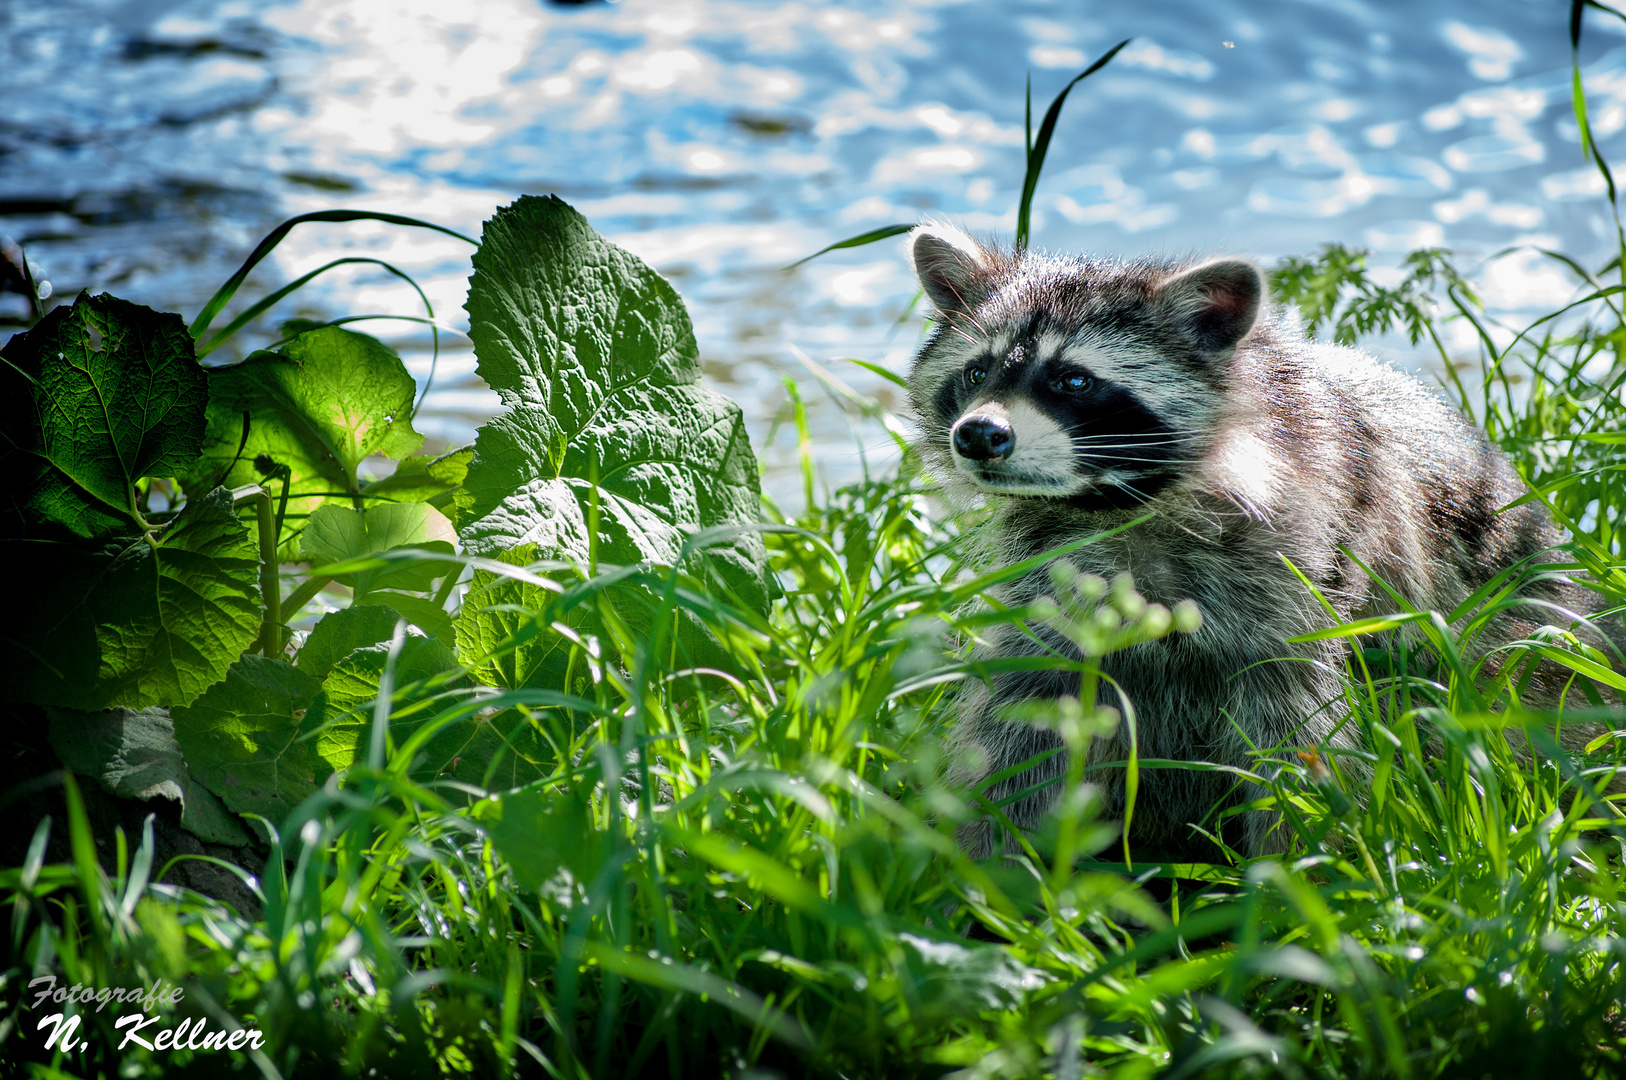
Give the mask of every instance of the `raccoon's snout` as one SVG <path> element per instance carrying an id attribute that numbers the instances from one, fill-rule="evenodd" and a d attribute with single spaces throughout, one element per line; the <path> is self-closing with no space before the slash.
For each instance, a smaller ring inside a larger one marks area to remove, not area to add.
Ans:
<path id="1" fill-rule="evenodd" d="M 973 415 L 960 419 L 952 428 L 952 439 L 955 450 L 964 458 L 976 461 L 999 461 L 1010 457 L 1015 448 L 1015 434 L 1011 424 L 986 415 Z"/>

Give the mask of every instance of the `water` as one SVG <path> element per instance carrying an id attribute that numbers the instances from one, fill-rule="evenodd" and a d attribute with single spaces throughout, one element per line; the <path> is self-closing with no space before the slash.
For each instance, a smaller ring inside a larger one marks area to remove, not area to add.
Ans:
<path id="1" fill-rule="evenodd" d="M 0 234 L 22 242 L 60 301 L 87 287 L 192 315 L 268 228 L 293 213 L 344 206 L 421 216 L 475 235 L 483 218 L 521 193 L 559 192 L 610 236 L 667 274 L 688 299 L 711 383 L 743 404 L 773 493 L 796 506 L 795 438 L 781 428 L 787 374 L 807 385 L 822 477 L 838 484 L 890 458 L 879 425 L 853 422 L 822 397 L 795 352 L 799 349 L 897 410 L 903 405 L 888 382 L 838 358 L 859 357 L 902 372 L 920 331 L 899 239 L 825 257 L 788 274 L 780 268 L 836 239 L 889 223 L 936 217 L 1010 236 L 1021 177 L 1023 82 L 1031 72 L 1038 109 L 1083 65 L 1125 36 L 1136 40 L 1112 65 L 1074 90 L 1057 132 L 1033 215 L 1036 247 L 1115 253 L 1227 251 L 1269 260 L 1335 240 L 1368 246 L 1389 263 L 1417 244 L 1448 244 L 1473 263 L 1514 245 L 1559 248 L 1598 264 L 1611 248 L 1601 178 L 1583 162 L 1569 102 L 1568 3 L 1500 0 L 1403 5 L 1337 0 L 1169 0 L 1149 5 L 881 0 L 849 7 L 782 0 L 563 5 L 513 0 L 456 5 L 420 0 L 296 0 L 286 3 L 149 0 L 0 0 Z M 443 322 L 462 326 L 468 246 L 427 232 L 363 226 L 305 226 L 251 280 L 248 299 L 343 253 L 385 258 L 418 277 Z M 418 426 L 439 446 L 468 442 L 497 399 L 478 379 L 465 341 L 447 342 Z M 1626 162 L 1626 42 L 1619 23 L 1589 15 L 1582 57 L 1603 151 Z M 332 274 L 279 308 L 280 317 L 423 313 L 413 293 L 386 273 L 364 268 Z M 1514 319 L 1572 296 L 1574 281 L 1527 249 L 1484 265 L 1488 301 Z M 363 324 L 396 347 L 420 381 L 430 372 L 428 335 L 411 323 Z M 21 324 L 23 297 L 0 293 L 0 319 Z M 243 343 L 266 343 L 276 326 L 265 319 Z"/>

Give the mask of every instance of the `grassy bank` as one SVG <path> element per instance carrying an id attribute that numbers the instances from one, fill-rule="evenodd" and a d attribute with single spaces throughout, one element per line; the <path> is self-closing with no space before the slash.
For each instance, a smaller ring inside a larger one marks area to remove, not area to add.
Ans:
<path id="1" fill-rule="evenodd" d="M 1024 858 L 998 865 L 967 862 L 951 840 L 954 823 L 996 809 L 940 784 L 940 754 L 964 642 L 1001 614 L 966 614 L 986 586 L 957 567 L 954 526 L 936 520 L 919 481 L 904 474 L 835 492 L 766 534 L 780 594 L 764 615 L 715 600 L 674 572 L 538 565 L 530 581 L 479 571 L 462 605 L 499 609 L 507 621 L 476 664 L 393 688 L 394 712 L 366 710 L 414 736 L 386 742 L 273 822 L 266 870 L 248 882 L 262 908 L 257 919 L 155 880 L 151 835 L 120 835 L 112 871 L 100 867 L 75 782 L 64 776 L 71 861 L 43 866 L 44 824 L 24 865 L 2 872 L 8 908 L 6 1057 L 38 1056 L 44 1037 L 20 987 L 39 971 L 91 987 L 168 982 L 187 988 L 186 1007 L 260 1028 L 266 1047 L 238 1067 L 290 1076 L 330 1070 L 388 1074 L 707 1075 L 738 1069 L 853 1076 L 964 1075 L 1608 1075 L 1621 1068 L 1623 952 L 1618 816 L 1589 797 L 1616 760 L 1612 735 L 1588 759 L 1519 761 L 1500 727 L 1512 716 L 1539 740 L 1551 724 L 1623 719 L 1588 702 L 1579 682 L 1565 717 L 1508 712 L 1509 686 L 1467 666 L 1410 671 L 1399 643 L 1357 651 L 1347 700 L 1377 763 L 1370 791 L 1351 792 L 1336 760 L 1262 747 L 1257 769 L 1297 834 L 1289 859 L 1130 869 L 1084 788 Z M 1623 325 L 1604 297 L 1589 323 L 1551 323 L 1459 374 L 1490 407 L 1482 418 L 1572 530 L 1575 554 L 1612 604 L 1626 602 L 1620 545 Z M 470 710 L 518 709 L 544 751 L 539 777 L 516 787 L 422 773 L 426 732 Z M 54 1064 L 67 1075 L 142 1075 L 221 1067 L 208 1053 L 119 1050 L 111 1014 L 85 1010 L 83 1044 Z M 1119 591 L 1073 633 L 1094 655 L 1171 629 L 1166 615 Z M 1424 625 L 1446 655 L 1503 597 Z M 550 696 L 516 701 L 523 680 L 489 677 L 506 663 L 559 673 Z M 1076 709 L 1060 722 L 1073 746 L 1090 738 L 1098 719 Z M 1587 661 L 1554 631 L 1526 647 Z M 1599 683 L 1620 685 L 1619 658 L 1596 657 Z M 711 629 L 705 657 L 690 654 L 695 622 Z M 1336 258 L 1286 268 L 1311 277 Z"/>
<path id="2" fill-rule="evenodd" d="M 6 345 L 0 400 L 53 403 L 50 387 L 140 341 L 177 420 L 142 431 L 159 450 L 113 475 L 95 440 L 123 436 L 87 409 L 57 447 L 51 409 L 24 416 L 57 471 L 29 471 L 3 510 L 5 554 L 30 574 L 3 646 L 15 671 L 10 802 L 21 857 L 0 872 L 0 1061 L 22 1076 L 160 1075 L 1058 1077 L 1616 1076 L 1626 1069 L 1626 899 L 1620 887 L 1626 820 L 1601 793 L 1621 763 L 1626 663 L 1546 626 L 1487 666 L 1470 643 L 1530 573 L 1584 573 L 1605 608 L 1626 606 L 1626 326 L 1620 258 L 1593 272 L 1572 262 L 1578 302 L 1527 327 L 1496 324 L 1446 252 L 1414 253 L 1399 284 L 1377 285 L 1359 253 L 1335 247 L 1276 267 L 1272 285 L 1318 332 L 1348 340 L 1395 330 L 1438 352 L 1447 390 L 1502 447 L 1572 537 L 1562 565 L 1521 568 L 1454 610 L 1353 627 L 1344 703 L 1363 736 L 1362 767 L 1307 746 L 1260 747 L 1250 772 L 1292 833 L 1286 857 L 1173 866 L 1134 860 L 1076 764 L 1057 812 L 1014 859 L 973 863 L 954 843 L 955 826 L 1002 806 L 943 783 L 945 737 L 961 687 L 995 669 L 967 661 L 971 641 L 997 622 L 1044 619 L 1076 642 L 1087 681 L 1108 652 L 1192 627 L 1192 614 L 1146 604 L 1127 583 L 1057 580 L 1058 604 L 1010 612 L 985 601 L 988 589 L 1024 566 L 979 574 L 961 564 L 959 537 L 978 523 L 941 517 L 928 483 L 909 468 L 827 494 L 809 477 L 800 513 L 758 501 L 756 465 L 733 407 L 700 386 L 692 334 L 676 293 L 556 200 L 523 199 L 488 222 L 475 256 L 469 315 L 482 375 L 511 406 L 469 448 L 433 459 L 416 454 L 411 377 L 383 345 L 337 326 L 290 325 L 277 347 L 225 368 L 195 363 L 286 291 L 210 330 L 267 246 L 192 323 L 99 297 L 61 307 Z M 186 1023 L 258 1033 L 251 1050 L 149 1048 L 126 1039 L 131 1007 L 34 997 L 45 975 L 59 988 L 179 988 L 151 1031 Z M 1524 708 L 1520 681 L 1538 659 L 1576 673 L 1562 713 Z M 1063 700 L 1051 716 L 1076 761 L 1116 718 Z M 173 851 L 239 881 L 233 905 L 181 885 Z M 1585 723 L 1599 732 L 1581 755 L 1558 749 L 1558 730 Z M 880 408 L 832 381 L 838 399 L 873 419 Z M 1453 324 L 1475 328 L 1473 352 L 1451 352 Z M 1033 183 L 1062 99 L 1040 125 Z M 394 460 L 392 475 L 369 480 L 359 462 Z M 1212 767 L 1143 760 L 1128 769 Z"/>

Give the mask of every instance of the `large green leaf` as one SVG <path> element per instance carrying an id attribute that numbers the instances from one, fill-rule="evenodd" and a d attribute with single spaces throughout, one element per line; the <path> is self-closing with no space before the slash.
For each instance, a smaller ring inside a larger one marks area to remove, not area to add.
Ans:
<path id="1" fill-rule="evenodd" d="M 527 789 L 480 802 L 473 813 L 511 869 L 519 886 L 533 891 L 549 881 L 563 865 L 577 881 L 591 881 L 602 861 L 603 835 L 595 830 L 590 805 L 580 790 L 548 793 Z"/>
<path id="2" fill-rule="evenodd" d="M 248 844 L 251 838 L 238 819 L 228 812 L 216 797 L 192 777 L 176 741 L 171 717 L 162 709 L 133 710 L 119 709 L 95 713 L 50 708 L 49 740 L 64 765 L 81 775 L 94 778 L 104 789 L 115 796 L 140 800 L 163 797 L 181 804 L 181 825 L 203 840 L 237 846 Z"/>
<path id="3" fill-rule="evenodd" d="M 239 485 L 263 481 L 279 497 L 282 482 L 267 478 L 285 466 L 290 472 L 288 523 L 294 529 L 328 497 L 352 498 L 361 492 L 356 467 L 370 454 L 404 458 L 420 446 L 423 438 L 411 425 L 415 384 L 396 354 L 374 338 L 335 327 L 321 327 L 298 335 L 279 352 L 259 352 L 234 365 L 209 370 L 208 429 L 201 457 L 183 478 L 188 483 Z M 244 441 L 244 414 L 249 428 Z"/>
<path id="4" fill-rule="evenodd" d="M 193 773 L 235 812 L 261 814 L 278 823 L 315 789 L 310 746 L 300 736 L 301 724 L 319 683 L 283 660 L 248 654 L 233 665 L 223 681 L 213 686 L 190 706 L 172 710 L 174 734 Z"/>
<path id="5" fill-rule="evenodd" d="M 565 687 L 571 652 L 570 635 L 559 633 L 557 627 L 568 627 L 582 638 L 614 634 L 608 641 L 631 641 L 635 646 L 653 641 L 655 624 L 663 607 L 662 584 L 635 567 L 578 582 L 568 571 L 561 575 L 563 588 L 549 588 L 486 569 L 476 569 L 452 625 L 460 660 L 479 683 L 512 689 L 547 688 L 581 691 L 581 686 Z M 669 660 L 679 667 L 734 668 L 738 660 L 720 645 L 704 621 L 682 605 L 670 612 L 665 647 L 676 651 Z M 525 544 L 495 556 L 495 560 L 523 567 L 539 558 L 535 544 Z M 576 683 L 585 678 L 585 671 L 577 667 Z"/>
<path id="6" fill-rule="evenodd" d="M 452 616 L 432 599 L 415 594 L 386 589 L 379 589 L 365 596 L 369 602 L 387 605 L 414 626 L 449 645 L 454 639 L 452 631 Z"/>
<path id="7" fill-rule="evenodd" d="M 554 590 L 479 568 L 474 573 L 453 624 L 459 660 L 471 667 L 471 676 L 485 684 L 516 689 L 531 687 L 559 687 L 564 677 L 567 657 L 563 638 L 546 630 L 546 620 L 537 619 L 560 595 Z M 522 567 L 538 559 L 535 544 L 525 544 L 495 556 L 499 561 Z M 496 656 L 497 650 L 512 640 L 515 644 Z"/>
<path id="8" fill-rule="evenodd" d="M 11 617 L 0 626 L 0 696 L 89 711 L 187 704 L 220 678 L 259 632 L 262 613 L 258 584 L 258 554 L 247 527 L 237 517 L 229 491 L 218 489 L 194 497 L 167 530 L 155 536 L 115 536 L 96 545 L 16 540 L 0 542 L 0 555 L 18 574 Z"/>
<path id="9" fill-rule="evenodd" d="M 314 746 L 319 777 L 349 768 L 364 757 L 380 682 L 388 657 L 389 641 L 358 648 L 332 666 L 307 718 L 306 730 L 316 732 Z M 417 684 L 458 666 L 451 649 L 441 641 L 412 634 L 405 637 L 394 668 L 394 686 L 403 693 L 393 706 L 396 714 L 439 693 L 441 687 L 419 689 Z M 435 711 L 432 707 L 412 710 L 410 717 L 392 722 L 392 733 L 398 743 Z"/>
<path id="10" fill-rule="evenodd" d="M 321 506 L 312 514 L 301 537 L 301 550 L 307 560 L 318 566 L 356 560 L 402 548 L 452 553 L 455 533 L 450 522 L 439 511 L 423 503 L 383 503 L 363 511 L 332 504 Z M 427 589 L 434 579 L 461 569 L 460 563 L 437 560 L 397 560 L 376 569 L 339 575 L 334 579 L 354 590 L 359 599 L 375 589 Z"/>
<path id="11" fill-rule="evenodd" d="M 180 316 L 159 312 L 112 297 L 81 295 L 71 307 L 57 307 L 33 328 L 6 343 L 0 365 L 0 530 L 6 535 L 60 535 L 60 529 L 82 538 L 97 538 L 143 526 L 133 503 L 133 484 L 144 476 L 171 476 L 184 471 L 201 447 L 208 388 Z"/>
<path id="12" fill-rule="evenodd" d="M 554 767 L 556 756 L 546 740 L 520 710 L 507 709 L 490 716 L 478 715 L 452 725 L 426 747 L 423 771 L 425 775 L 440 775 L 488 790 L 512 789 L 545 777 Z"/>
<path id="13" fill-rule="evenodd" d="M 1048 980 L 1043 973 L 1019 962 L 1003 949 L 992 945 L 933 940 L 907 933 L 898 936 L 907 950 L 903 956 L 919 1001 L 914 1005 L 922 1014 L 939 1019 L 974 1016 L 985 1011 L 1013 1009 L 1019 1007 L 1027 993 L 1043 987 Z"/>
<path id="14" fill-rule="evenodd" d="M 472 784 L 510 787 L 540 778 L 552 752 L 522 714 L 510 708 L 491 716 L 478 714 L 457 718 L 438 731 L 426 744 L 411 771 L 420 779 L 451 778 Z M 318 777 L 350 768 L 365 757 L 380 680 L 387 661 L 389 645 L 385 642 L 356 649 L 333 667 L 307 718 L 306 730 L 314 732 Z M 407 636 L 395 664 L 394 683 L 397 689 L 389 737 L 398 747 L 443 709 L 460 703 L 461 695 L 444 693 L 449 686 L 463 686 L 463 680 L 423 685 L 424 681 L 457 667 L 452 651 L 438 639 Z"/>
<path id="15" fill-rule="evenodd" d="M 546 555 L 588 562 L 593 504 L 598 503 L 597 555 L 602 562 L 674 564 L 685 536 L 703 527 L 754 523 L 760 513 L 757 470 L 738 406 L 703 386 L 690 319 L 673 288 L 641 261 L 598 235 L 580 214 L 555 197 L 523 197 L 486 223 L 467 302 L 480 373 L 510 409 L 481 429 L 463 489 L 456 495 L 464 549 L 482 555 L 533 542 Z M 702 571 L 755 607 L 765 600 L 763 544 L 755 533 L 742 533 L 710 547 Z"/>
<path id="16" fill-rule="evenodd" d="M 296 661 L 297 669 L 319 680 L 323 680 L 337 663 L 356 649 L 389 640 L 400 617 L 392 608 L 379 604 L 363 604 L 327 613 L 315 625 L 308 638 L 299 649 Z"/>
<path id="17" fill-rule="evenodd" d="M 440 501 L 437 497 L 447 495 L 463 483 L 474 452 L 472 445 L 456 449 L 434 458 L 416 454 L 401 460 L 392 475 L 364 486 L 363 496 L 371 506 L 375 501 L 410 502 Z"/>

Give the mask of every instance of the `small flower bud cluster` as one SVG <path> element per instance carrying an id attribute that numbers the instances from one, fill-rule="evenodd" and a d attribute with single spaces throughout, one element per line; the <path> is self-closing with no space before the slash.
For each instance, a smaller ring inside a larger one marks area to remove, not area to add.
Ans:
<path id="1" fill-rule="evenodd" d="M 1041 613 L 1047 623 L 1074 644 L 1085 657 L 1099 657 L 1142 642 L 1161 639 L 1172 632 L 1191 633 L 1201 627 L 1201 613 L 1191 600 L 1180 601 L 1171 609 L 1159 603 L 1150 603 L 1136 590 L 1131 575 L 1120 572 L 1110 584 L 1098 575 L 1082 573 L 1066 561 L 1059 561 L 1050 567 L 1051 578 L 1061 599 Z"/>

